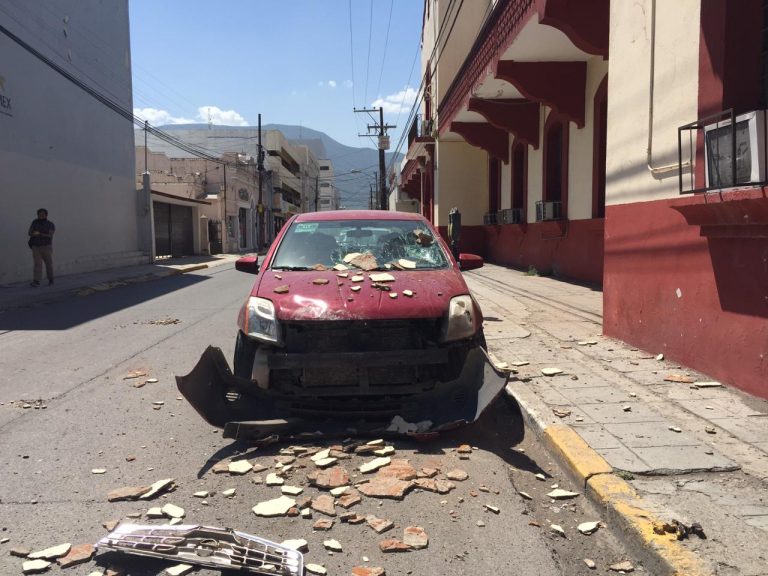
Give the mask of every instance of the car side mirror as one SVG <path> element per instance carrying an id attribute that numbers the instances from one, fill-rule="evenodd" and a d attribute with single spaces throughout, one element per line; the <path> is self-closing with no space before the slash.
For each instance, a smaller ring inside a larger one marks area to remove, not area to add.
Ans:
<path id="1" fill-rule="evenodd" d="M 474 254 L 464 253 L 459 253 L 459 266 L 462 271 L 466 271 L 480 268 L 484 265 L 484 261 L 482 257 Z"/>
<path id="2" fill-rule="evenodd" d="M 259 270 L 258 256 L 245 256 L 236 260 L 235 265 L 236 270 L 247 273 L 254 274 L 258 274 Z"/>

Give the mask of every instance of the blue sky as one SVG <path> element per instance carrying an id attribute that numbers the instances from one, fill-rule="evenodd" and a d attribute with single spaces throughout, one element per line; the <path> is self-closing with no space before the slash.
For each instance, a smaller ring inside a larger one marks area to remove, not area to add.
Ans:
<path id="1" fill-rule="evenodd" d="M 293 124 L 319 130 L 346 145 L 372 147 L 371 140 L 356 135 L 366 132 L 370 117 L 352 112 L 354 108 L 384 106 L 385 123 L 398 125 L 390 132 L 393 150 L 404 129 L 420 82 L 419 52 L 423 5 L 422 0 L 226 0 L 222 2 L 195 0 L 129 0 L 135 114 L 155 125 L 211 121 L 215 124 L 256 125 L 259 112 L 263 123 Z"/>

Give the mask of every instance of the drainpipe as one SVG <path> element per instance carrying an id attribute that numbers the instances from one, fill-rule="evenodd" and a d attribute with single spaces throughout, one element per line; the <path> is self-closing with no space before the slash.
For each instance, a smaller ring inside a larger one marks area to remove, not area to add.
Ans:
<path id="1" fill-rule="evenodd" d="M 653 176 L 660 176 L 688 168 L 692 168 L 692 164 L 689 160 L 681 164 L 677 163 L 660 166 L 653 166 L 653 153 L 652 149 L 653 139 L 655 73 L 655 44 L 656 22 L 656 0 L 651 0 L 651 27 L 650 50 L 650 67 L 649 96 L 648 117 L 649 115 L 647 150 L 647 167 Z"/>

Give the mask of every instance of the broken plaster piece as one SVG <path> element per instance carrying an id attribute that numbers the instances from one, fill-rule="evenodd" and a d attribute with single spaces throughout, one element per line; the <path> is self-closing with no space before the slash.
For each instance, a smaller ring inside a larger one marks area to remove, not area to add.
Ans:
<path id="1" fill-rule="evenodd" d="M 372 282 L 391 282 L 395 281 L 395 277 L 388 273 L 384 272 L 385 273 L 378 273 L 370 274 L 370 278 Z"/>
<path id="2" fill-rule="evenodd" d="M 281 516 L 287 513 L 289 509 L 295 506 L 295 500 L 284 495 L 278 498 L 262 502 L 252 508 L 253 512 L 258 516 L 267 517 Z"/>
<path id="3" fill-rule="evenodd" d="M 359 467 L 359 471 L 365 474 L 373 472 L 391 463 L 391 457 L 378 457 L 368 462 L 363 464 Z"/>
<path id="4" fill-rule="evenodd" d="M 541 369 L 541 373 L 546 376 L 553 376 L 564 373 L 562 372 L 564 371 L 556 367 L 547 367 Z"/>

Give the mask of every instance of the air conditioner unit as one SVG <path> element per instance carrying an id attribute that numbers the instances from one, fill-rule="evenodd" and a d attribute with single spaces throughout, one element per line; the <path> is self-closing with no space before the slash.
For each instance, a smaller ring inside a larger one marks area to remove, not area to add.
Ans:
<path id="1" fill-rule="evenodd" d="M 536 218 L 537 222 L 545 221 L 560 220 L 561 218 L 561 212 L 562 202 L 536 202 Z"/>
<path id="2" fill-rule="evenodd" d="M 735 117 L 735 130 L 732 129 L 730 118 L 704 127 L 706 182 L 708 188 L 723 188 L 764 182 L 766 178 L 766 110 L 756 110 Z"/>
<path id="3" fill-rule="evenodd" d="M 509 209 L 503 209 L 497 213 L 497 220 L 499 224 L 519 224 L 524 223 L 523 210 L 519 208 L 511 208 Z"/>
<path id="4" fill-rule="evenodd" d="M 421 127 L 421 136 L 428 137 L 432 137 L 433 127 L 433 120 L 422 120 Z"/>
<path id="5" fill-rule="evenodd" d="M 496 211 L 491 213 L 486 213 L 484 216 L 484 225 L 496 225 L 497 223 L 497 215 Z"/>

